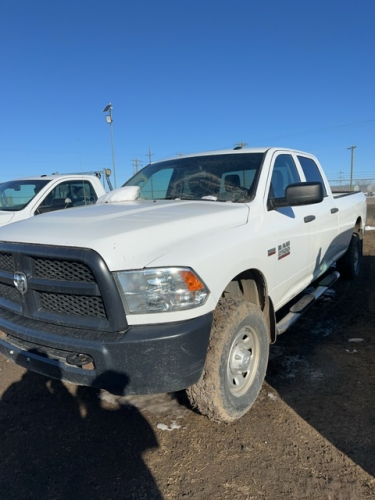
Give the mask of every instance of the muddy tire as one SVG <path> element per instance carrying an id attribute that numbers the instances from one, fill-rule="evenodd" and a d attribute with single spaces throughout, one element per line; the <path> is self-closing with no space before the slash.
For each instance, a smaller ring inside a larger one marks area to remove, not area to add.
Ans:
<path id="1" fill-rule="evenodd" d="M 259 307 L 241 300 L 223 299 L 215 311 L 206 361 L 202 376 L 196 384 L 187 389 L 187 394 L 191 405 L 201 413 L 212 420 L 229 422 L 238 419 L 250 409 L 257 397 L 262 386 L 267 369 L 269 349 L 269 339 L 267 323 L 263 314 Z"/>
<path id="2" fill-rule="evenodd" d="M 350 279 L 354 279 L 358 277 L 361 268 L 362 254 L 363 243 L 357 234 L 353 234 L 352 238 L 347 251 L 337 262 L 337 269 L 341 275 L 345 278 Z"/>

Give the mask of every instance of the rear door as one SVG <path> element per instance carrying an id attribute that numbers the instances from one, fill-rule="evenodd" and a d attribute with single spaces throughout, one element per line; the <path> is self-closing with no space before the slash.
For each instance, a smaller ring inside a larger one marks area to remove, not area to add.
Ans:
<path id="1" fill-rule="evenodd" d="M 309 225 L 310 233 L 310 256 L 309 275 L 313 278 L 317 277 L 327 270 L 334 260 L 340 249 L 338 237 L 338 225 L 339 211 L 329 189 L 326 185 L 319 168 L 314 159 L 298 153 L 297 157 L 303 171 L 306 181 L 320 182 L 323 186 L 324 198 L 322 202 L 311 206 L 311 213 L 314 219 Z"/>

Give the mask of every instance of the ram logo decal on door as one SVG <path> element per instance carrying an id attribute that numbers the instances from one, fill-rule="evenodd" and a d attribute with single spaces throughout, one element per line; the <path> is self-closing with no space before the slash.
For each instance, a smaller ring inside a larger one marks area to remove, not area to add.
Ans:
<path id="1" fill-rule="evenodd" d="M 288 242 L 283 243 L 280 245 L 278 245 L 278 260 L 280 260 L 290 255 L 290 241 L 286 241 Z"/>

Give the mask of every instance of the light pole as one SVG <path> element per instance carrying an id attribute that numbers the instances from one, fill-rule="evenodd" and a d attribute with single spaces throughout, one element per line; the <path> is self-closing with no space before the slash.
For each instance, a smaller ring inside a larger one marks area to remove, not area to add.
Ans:
<path id="1" fill-rule="evenodd" d="M 354 156 L 354 149 L 358 146 L 352 146 L 346 149 L 351 150 L 351 166 L 350 183 L 350 190 L 352 190 L 353 178 L 353 174 Z"/>
<path id="2" fill-rule="evenodd" d="M 109 103 L 103 110 L 104 113 L 108 113 L 105 117 L 108 124 L 110 124 L 111 134 L 111 139 L 112 155 L 113 165 L 114 181 L 114 185 L 115 189 L 117 187 L 116 183 L 116 179 L 115 158 L 114 150 L 113 133 L 113 125 L 112 112 L 112 108 L 113 108 L 111 103 Z"/>

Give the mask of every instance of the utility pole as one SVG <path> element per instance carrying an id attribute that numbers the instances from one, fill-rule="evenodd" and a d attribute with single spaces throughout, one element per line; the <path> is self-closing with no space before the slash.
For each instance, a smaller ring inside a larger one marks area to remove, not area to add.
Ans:
<path id="1" fill-rule="evenodd" d="M 148 153 L 149 154 L 145 155 L 149 157 L 149 164 L 150 164 L 152 163 L 151 158 L 153 155 L 151 152 L 150 146 L 148 149 Z"/>
<path id="2" fill-rule="evenodd" d="M 133 174 L 137 173 L 138 172 L 138 168 L 139 164 L 142 165 L 142 164 L 141 160 L 137 159 L 133 159 L 131 160 L 133 163 Z"/>
<path id="3" fill-rule="evenodd" d="M 354 156 L 354 149 L 358 146 L 352 146 L 346 149 L 351 150 L 351 166 L 350 183 L 350 190 L 352 190 L 353 182 L 353 174 Z"/>

